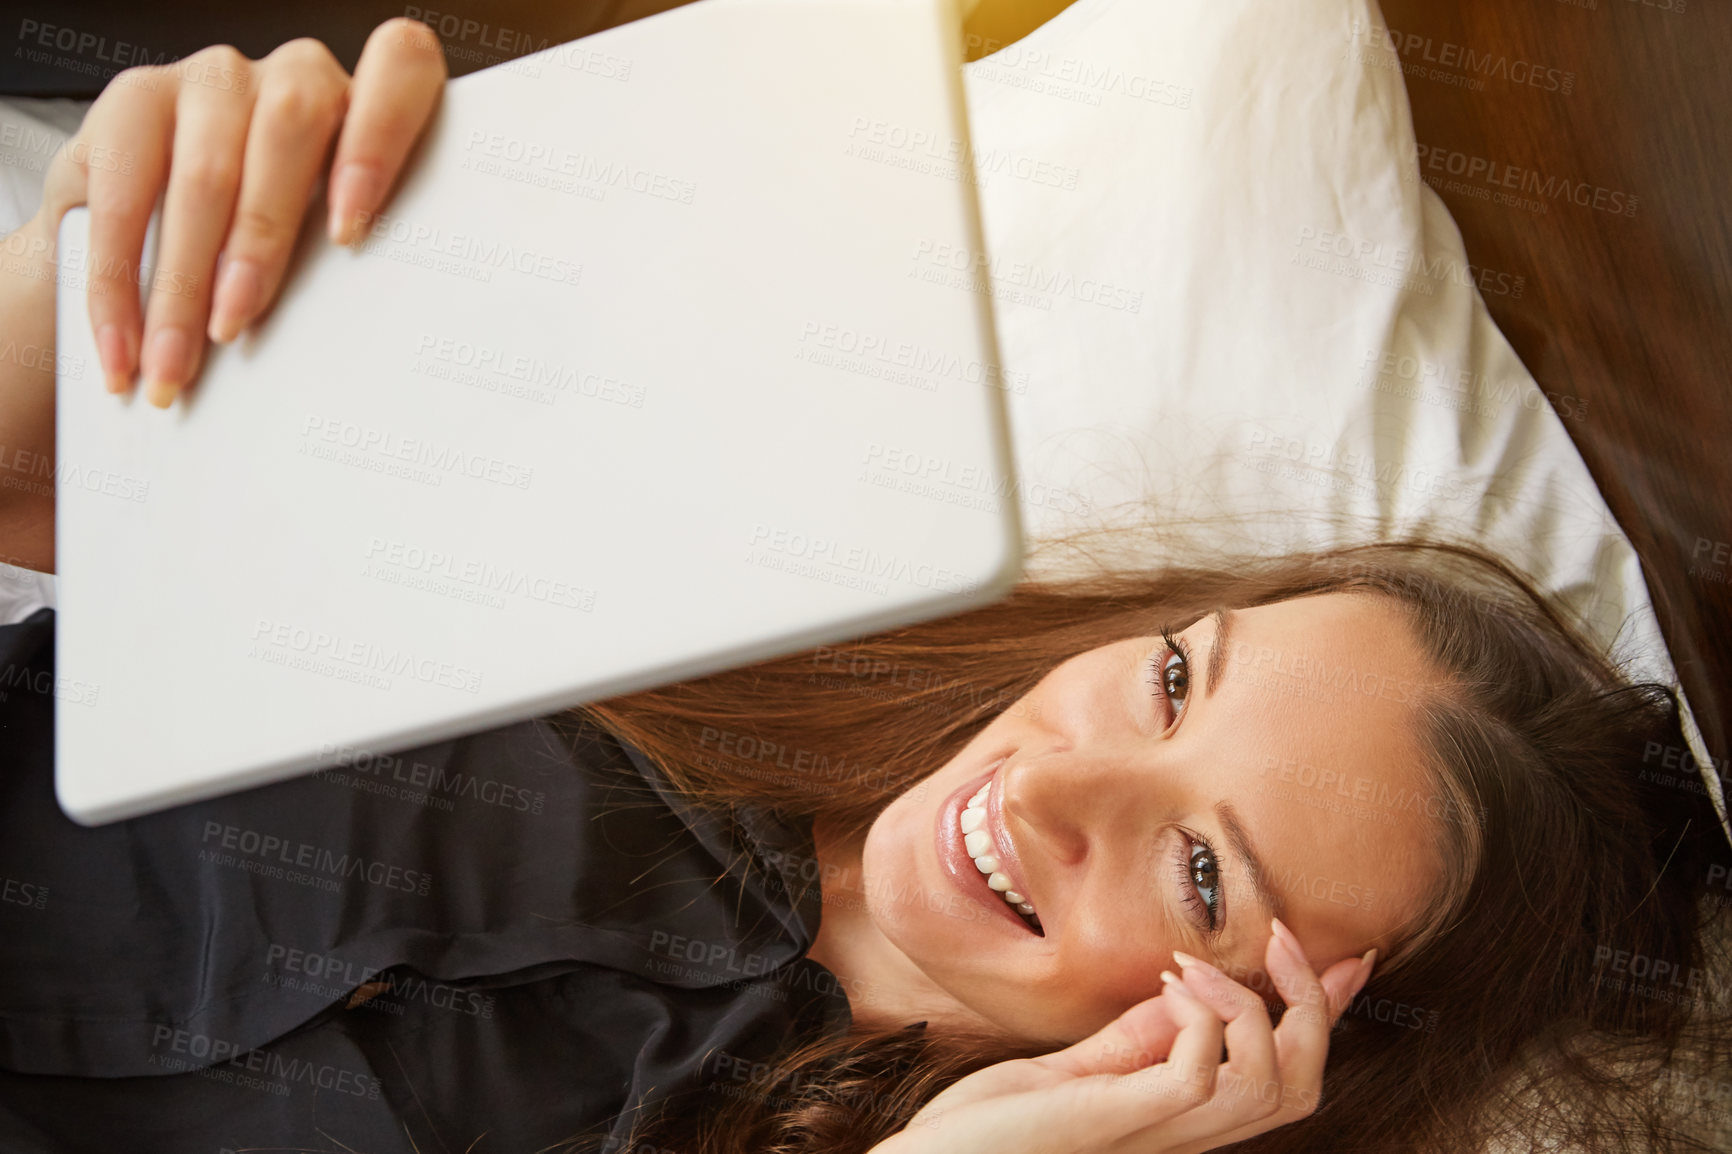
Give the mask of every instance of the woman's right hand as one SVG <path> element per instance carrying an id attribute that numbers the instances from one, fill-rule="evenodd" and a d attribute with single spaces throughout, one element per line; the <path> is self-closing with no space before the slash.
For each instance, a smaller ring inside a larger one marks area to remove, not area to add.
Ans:
<path id="1" fill-rule="evenodd" d="M 324 44 L 310 37 L 289 41 L 256 62 L 229 46 L 210 47 L 171 64 L 128 69 L 112 79 L 48 170 L 38 222 L 52 238 L 66 209 L 88 203 L 90 216 L 88 309 L 108 389 L 123 394 L 141 371 L 150 403 L 165 408 L 198 375 L 207 340 L 230 341 L 276 298 L 334 134 L 338 138 L 330 169 L 328 234 L 335 243 L 350 243 L 363 232 L 361 224 L 382 207 L 413 143 L 430 119 L 448 73 L 441 45 L 429 26 L 399 16 L 372 31 L 351 79 Z M 141 317 L 138 267 L 149 217 L 166 185 L 154 279 Z"/>
<path id="2" fill-rule="evenodd" d="M 901 1131 L 872 1148 L 871 1154 L 1201 1154 L 1309 1116 L 1318 1106 L 1332 1027 L 1368 978 L 1377 952 L 1337 962 L 1319 976 L 1290 931 L 1276 921 L 1265 951 L 1266 971 L 1288 1008 L 1274 1026 L 1260 996 L 1199 959 L 1175 953 L 1185 972 L 1182 978 L 1163 972 L 1167 985 L 1160 995 L 1136 1004 L 1091 1037 L 1050 1055 L 997 1063 L 961 1079 L 924 1106 Z"/>

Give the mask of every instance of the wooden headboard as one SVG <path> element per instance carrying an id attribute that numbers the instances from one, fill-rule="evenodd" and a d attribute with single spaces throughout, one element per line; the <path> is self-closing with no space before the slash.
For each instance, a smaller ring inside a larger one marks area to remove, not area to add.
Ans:
<path id="1" fill-rule="evenodd" d="M 1526 278 L 1523 295 L 1484 293 L 1491 315 L 1553 402 L 1609 505 L 1640 555 L 1665 637 L 1724 783 L 1732 744 L 1732 217 L 1726 204 L 1732 173 L 1732 6 L 1720 0 L 1486 0 L 1464 4 L 1391 0 L 1383 6 L 1389 29 L 1399 34 L 1424 174 L 1456 218 L 1473 263 Z M 1569 92 L 1488 76 L 1478 91 L 1451 79 L 1463 70 L 1436 66 L 1448 45 L 1499 61 L 1570 73 Z M 1496 163 L 1545 208 L 1539 211 L 1486 199 L 1487 177 L 1464 178 L 1475 157 Z M 1610 210 L 1618 193 L 1627 211 Z"/>

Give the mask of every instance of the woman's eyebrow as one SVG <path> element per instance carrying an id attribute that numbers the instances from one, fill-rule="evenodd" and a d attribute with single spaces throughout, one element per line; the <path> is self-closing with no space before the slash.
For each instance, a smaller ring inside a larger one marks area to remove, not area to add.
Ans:
<path id="1" fill-rule="evenodd" d="M 1224 677 L 1226 670 L 1226 655 L 1233 615 L 1232 610 L 1216 609 L 1210 616 L 1215 621 L 1216 629 L 1206 670 L 1202 696 L 1208 697 Z"/>
<path id="2" fill-rule="evenodd" d="M 1265 923 L 1271 916 L 1284 919 L 1285 909 L 1280 895 L 1269 883 L 1269 872 L 1257 853 L 1243 824 L 1231 803 L 1223 800 L 1214 807 L 1214 811 L 1231 846 L 1235 857 L 1243 867 L 1243 873 L 1248 877 L 1255 896 L 1262 907 Z"/>

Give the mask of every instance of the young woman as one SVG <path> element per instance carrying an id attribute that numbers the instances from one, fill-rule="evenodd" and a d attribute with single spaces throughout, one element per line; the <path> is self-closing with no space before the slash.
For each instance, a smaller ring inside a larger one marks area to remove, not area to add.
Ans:
<path id="1" fill-rule="evenodd" d="M 393 756 L 98 830 L 75 828 L 53 806 L 51 691 L 0 700 L 11 765 L 0 776 L 0 877 L 17 897 L 0 903 L 0 1134 L 8 1150 L 159 1149 L 808 1151 L 949 1152 L 1460 1149 L 1532 1137 L 1603 1149 L 1691 1148 L 1688 1091 L 1722 1083 L 1656 1075 L 1726 1058 L 1721 904 L 1706 889 L 1726 873 L 1726 844 L 1703 796 L 1644 770 L 1652 751 L 1682 748 L 1675 703 L 1662 688 L 1630 685 L 1516 574 L 1470 549 L 1417 543 L 1026 585 L 991 608 Z M 60 156 L 0 291 L 8 335 L 52 347 L 52 236 L 68 206 L 91 205 L 91 315 L 109 384 L 167 406 L 196 377 L 205 339 L 230 340 L 273 300 L 331 139 L 330 237 L 350 241 L 381 206 L 446 76 L 436 39 L 419 23 L 395 19 L 374 32 L 351 81 L 316 42 L 296 41 L 255 63 L 225 48 L 115 78 Z M 52 454 L 52 373 L 12 364 L 0 393 L 0 431 L 20 451 Z M 52 570 L 52 502 L 23 491 L 0 502 L 9 561 Z M 53 688 L 51 611 L 0 629 L 0 664 Z M 161 271 L 143 307 L 132 277 L 147 217 L 165 189 Z"/>

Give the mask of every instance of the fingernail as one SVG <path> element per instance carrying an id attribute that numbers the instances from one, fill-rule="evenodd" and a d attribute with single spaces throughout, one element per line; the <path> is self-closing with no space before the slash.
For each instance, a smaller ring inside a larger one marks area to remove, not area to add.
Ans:
<path id="1" fill-rule="evenodd" d="M 1297 939 L 1287 927 L 1277 918 L 1272 918 L 1271 925 L 1274 934 L 1294 958 L 1299 962 L 1310 968 L 1310 961 Z"/>
<path id="2" fill-rule="evenodd" d="M 1177 962 L 1185 969 L 1187 974 L 1193 969 L 1204 975 L 1225 978 L 1224 974 L 1215 967 L 1204 961 L 1188 954 L 1175 950 L 1171 954 Z"/>
<path id="3" fill-rule="evenodd" d="M 359 218 L 365 207 L 377 203 L 377 181 L 371 168 L 356 162 L 348 162 L 341 166 L 332 178 L 328 233 L 333 243 L 350 244 L 359 229 Z"/>
<path id="4" fill-rule="evenodd" d="M 1201 1000 L 1184 986 L 1182 978 L 1167 971 L 1162 971 L 1161 976 L 1165 984 L 1164 993 L 1174 993 L 1184 999 L 1202 1006 Z"/>
<path id="5" fill-rule="evenodd" d="M 144 373 L 152 379 L 180 383 L 187 377 L 191 358 L 191 343 L 184 327 L 177 325 L 164 325 L 152 333 L 145 357 Z"/>
<path id="6" fill-rule="evenodd" d="M 221 343 L 230 342 L 256 311 L 262 296 L 262 274 L 257 262 L 247 258 L 232 259 L 224 255 L 215 291 L 213 309 L 208 330 L 209 339 Z"/>
<path id="7" fill-rule="evenodd" d="M 147 398 L 151 404 L 164 409 L 171 404 L 178 389 L 189 374 L 192 350 L 188 334 L 182 326 L 166 325 L 152 334 L 145 356 L 145 375 L 149 383 Z"/>
<path id="8" fill-rule="evenodd" d="M 99 356 L 105 376 L 108 392 L 116 394 L 125 392 L 131 383 L 133 367 L 129 344 L 118 323 L 110 322 L 101 326 L 96 334 Z"/>
<path id="9" fill-rule="evenodd" d="M 1371 948 L 1363 958 L 1359 969 L 1350 988 L 1350 996 L 1357 994 L 1364 986 L 1368 980 L 1373 968 L 1378 952 L 1377 948 Z"/>
<path id="10" fill-rule="evenodd" d="M 1378 951 L 1374 948 L 1364 955 L 1353 975 L 1336 998 L 1331 1000 L 1332 1012 L 1336 1014 L 1344 1013 L 1364 987 L 1370 975 L 1372 966 Z M 1334 1008 L 1338 1000 L 1339 1009 Z"/>

